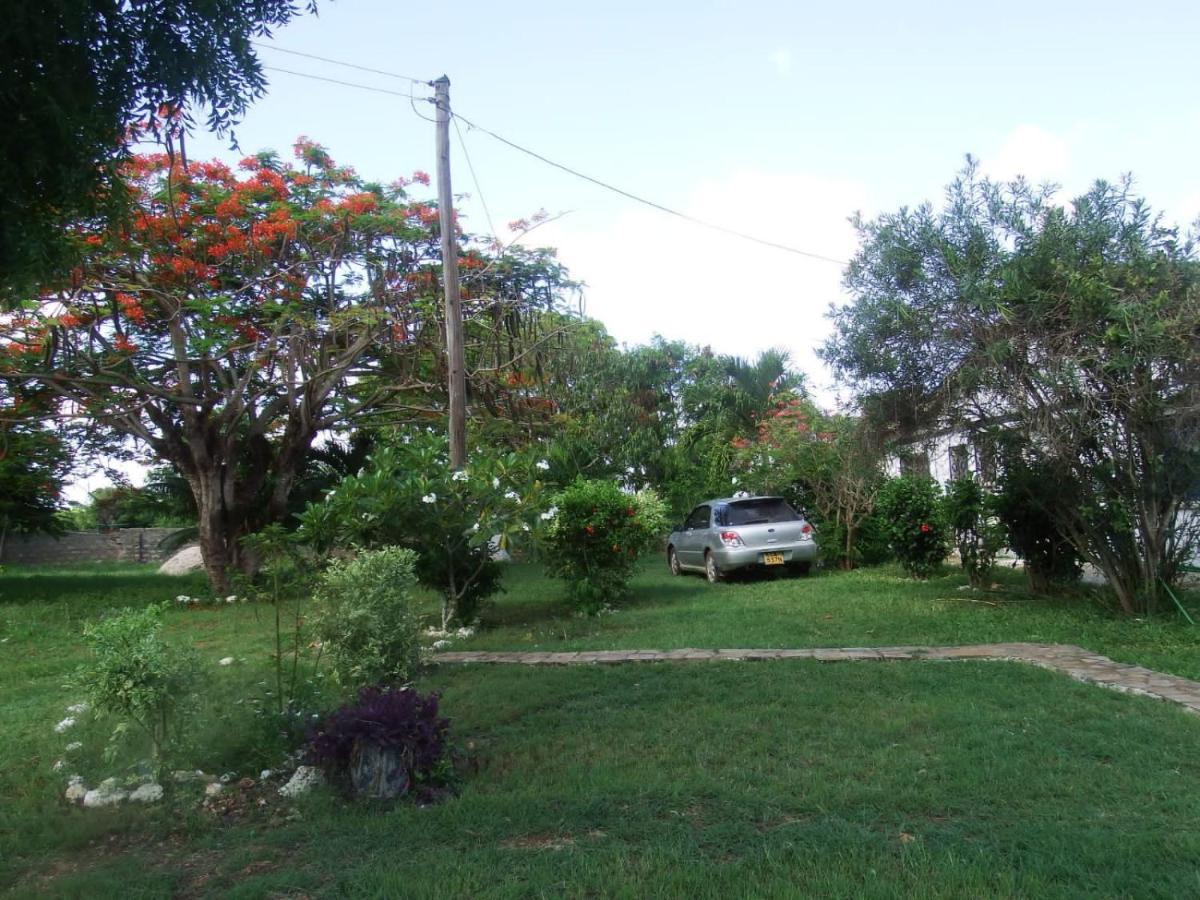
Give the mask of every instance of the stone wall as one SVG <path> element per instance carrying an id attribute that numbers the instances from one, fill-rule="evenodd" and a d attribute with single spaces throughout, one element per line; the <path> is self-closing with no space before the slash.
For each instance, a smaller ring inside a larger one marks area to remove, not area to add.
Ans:
<path id="1" fill-rule="evenodd" d="M 170 554 L 160 548 L 160 542 L 180 528 L 126 528 L 107 531 L 69 532 L 57 538 L 46 535 L 10 535 L 5 542 L 0 564 L 52 566 L 94 562 L 154 562 L 166 559 Z"/>

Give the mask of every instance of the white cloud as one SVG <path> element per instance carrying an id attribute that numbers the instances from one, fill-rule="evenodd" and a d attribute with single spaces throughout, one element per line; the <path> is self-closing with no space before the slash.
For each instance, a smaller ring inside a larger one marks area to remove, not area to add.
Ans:
<path id="1" fill-rule="evenodd" d="M 768 55 L 768 59 L 779 74 L 786 75 L 791 71 L 793 63 L 793 58 L 792 54 L 789 50 L 780 48 L 774 51 Z"/>
<path id="2" fill-rule="evenodd" d="M 1021 124 L 1008 134 L 995 152 L 981 159 L 981 171 L 994 179 L 1011 180 L 1021 175 L 1031 182 L 1038 183 L 1049 181 L 1060 182 L 1070 173 L 1072 158 L 1071 142 L 1067 138 L 1030 124 Z"/>
<path id="3" fill-rule="evenodd" d="M 773 346 L 789 350 L 794 365 L 805 372 L 823 399 L 832 398 L 824 389 L 830 380 L 815 352 L 830 331 L 825 313 L 830 303 L 841 298 L 841 266 L 763 246 L 648 209 L 633 208 L 600 229 L 585 230 L 565 218 L 536 232 L 536 242 L 555 246 L 574 277 L 587 282 L 587 314 L 602 321 L 612 335 L 626 343 L 645 343 L 654 333 L 750 358 Z M 680 210 L 689 215 L 781 244 L 847 261 L 857 245 L 847 218 L 866 205 L 866 190 L 861 183 L 743 170 L 697 187 Z"/>

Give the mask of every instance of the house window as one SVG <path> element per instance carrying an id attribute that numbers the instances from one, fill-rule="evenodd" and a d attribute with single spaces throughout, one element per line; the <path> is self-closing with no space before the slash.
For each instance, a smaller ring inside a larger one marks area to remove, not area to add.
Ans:
<path id="1" fill-rule="evenodd" d="M 927 478 L 931 477 L 930 461 L 928 452 L 922 451 L 905 454 L 900 458 L 901 475 Z"/>
<path id="2" fill-rule="evenodd" d="M 967 477 L 970 473 L 969 464 L 969 446 L 966 444 L 959 444 L 951 447 L 949 452 L 950 472 L 950 480 L 956 480 Z"/>
<path id="3" fill-rule="evenodd" d="M 996 483 L 997 477 L 998 465 L 995 441 L 990 439 L 985 439 L 976 444 L 976 466 L 981 482 L 991 485 Z"/>

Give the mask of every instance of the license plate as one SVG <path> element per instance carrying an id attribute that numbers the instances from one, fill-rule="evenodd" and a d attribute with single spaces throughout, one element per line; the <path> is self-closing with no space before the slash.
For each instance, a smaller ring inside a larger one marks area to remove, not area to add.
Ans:
<path id="1" fill-rule="evenodd" d="M 780 565 L 784 564 L 784 557 L 782 553 L 763 553 L 763 564 L 768 565 Z"/>

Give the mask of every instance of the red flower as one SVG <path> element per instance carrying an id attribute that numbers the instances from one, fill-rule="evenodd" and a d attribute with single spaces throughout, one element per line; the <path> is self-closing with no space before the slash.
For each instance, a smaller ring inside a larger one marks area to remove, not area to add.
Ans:
<path id="1" fill-rule="evenodd" d="M 925 523 L 920 524 L 920 532 L 923 534 L 931 532 L 931 526 Z"/>
<path id="2" fill-rule="evenodd" d="M 594 534 L 594 527 L 590 524 L 585 527 L 585 532 L 589 535 Z"/>

